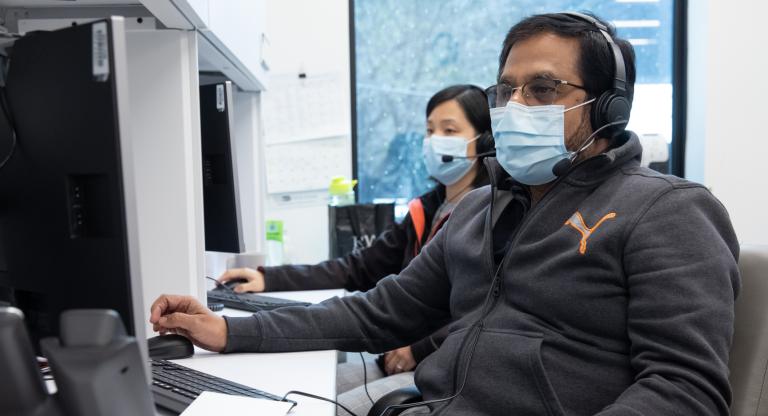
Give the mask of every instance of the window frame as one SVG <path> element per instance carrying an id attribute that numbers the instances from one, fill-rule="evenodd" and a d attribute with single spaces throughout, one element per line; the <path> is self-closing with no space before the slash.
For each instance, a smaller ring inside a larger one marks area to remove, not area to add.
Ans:
<path id="1" fill-rule="evenodd" d="M 688 6 L 688 0 L 674 0 L 673 11 L 673 29 L 672 86 L 673 90 L 672 105 L 672 134 L 669 159 L 669 173 L 681 177 L 685 177 L 685 163 L 687 112 L 687 67 L 688 57 L 687 53 L 688 37 L 688 26 L 687 22 Z"/>
<path id="2" fill-rule="evenodd" d="M 673 0 L 672 62 L 672 133 L 668 164 L 668 173 L 681 177 L 685 177 L 685 161 L 687 110 L 687 62 L 688 28 L 687 22 L 688 0 Z M 356 60 L 355 11 L 355 0 L 348 0 L 350 68 L 350 81 L 352 173 L 354 179 L 359 179 L 358 158 L 357 105 Z M 357 202 L 359 202 L 359 191 L 355 196 Z"/>

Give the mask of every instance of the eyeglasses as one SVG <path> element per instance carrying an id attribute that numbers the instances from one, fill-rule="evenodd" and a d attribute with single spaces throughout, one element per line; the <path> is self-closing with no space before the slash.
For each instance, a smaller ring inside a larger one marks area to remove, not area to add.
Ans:
<path id="1" fill-rule="evenodd" d="M 516 90 L 520 90 L 523 100 L 526 105 L 533 106 L 550 105 L 554 103 L 560 94 L 561 86 L 565 85 L 583 89 L 585 87 L 562 80 L 555 79 L 537 78 L 526 83 L 518 87 L 514 87 L 509 84 L 504 83 L 500 83 L 487 88 L 485 92 L 487 96 L 490 108 L 503 107 L 510 101 Z"/>

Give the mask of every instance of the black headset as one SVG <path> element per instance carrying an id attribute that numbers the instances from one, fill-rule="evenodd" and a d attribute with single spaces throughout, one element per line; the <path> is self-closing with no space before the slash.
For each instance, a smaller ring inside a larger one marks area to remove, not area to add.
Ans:
<path id="1" fill-rule="evenodd" d="M 479 157 L 481 155 L 486 156 L 495 154 L 495 144 L 493 136 L 490 131 L 482 132 L 476 142 L 476 153 Z"/>
<path id="2" fill-rule="evenodd" d="M 591 110 L 590 119 L 593 131 L 602 128 L 608 138 L 612 139 L 623 132 L 629 119 L 631 108 L 631 102 L 628 98 L 625 63 L 621 50 L 611 37 L 606 26 L 591 16 L 582 13 L 572 12 L 566 12 L 562 14 L 594 25 L 607 41 L 615 62 L 614 71 L 614 78 L 612 88 L 602 93 L 594 102 Z"/>

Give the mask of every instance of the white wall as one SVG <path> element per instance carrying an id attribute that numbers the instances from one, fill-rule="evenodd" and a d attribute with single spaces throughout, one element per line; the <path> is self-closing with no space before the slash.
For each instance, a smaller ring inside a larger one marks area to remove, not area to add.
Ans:
<path id="1" fill-rule="evenodd" d="M 748 0 L 724 1 L 697 1 L 689 2 L 690 14 L 698 19 L 690 22 L 691 28 L 689 42 L 689 73 L 688 166 L 689 178 L 702 180 L 724 204 L 729 212 L 740 241 L 744 243 L 768 244 L 768 222 L 764 214 L 768 207 L 768 186 L 765 182 L 766 174 L 763 167 L 768 153 L 768 138 L 765 127 L 768 93 L 768 82 L 764 81 L 768 70 L 767 35 L 765 29 L 764 16 L 768 15 L 768 3 Z M 703 167 L 699 164 L 703 156 Z"/>
<path id="2" fill-rule="evenodd" d="M 339 73 L 343 80 L 349 80 L 349 55 L 348 0 L 271 0 L 266 3 L 266 33 L 271 44 L 270 67 L 271 74 L 279 74 L 304 72 L 308 74 Z M 285 260 L 292 263 L 314 263 L 328 258 L 328 220 L 326 191 L 317 191 L 291 195 L 292 203 L 281 202 L 281 196 L 271 195 L 266 197 L 266 219 L 284 220 L 287 237 L 285 243 Z M 341 173 L 351 177 L 351 153 L 338 162 Z M 346 99 L 345 109 L 349 110 L 349 83 L 345 81 L 343 94 Z M 268 89 L 264 94 L 279 93 Z"/>

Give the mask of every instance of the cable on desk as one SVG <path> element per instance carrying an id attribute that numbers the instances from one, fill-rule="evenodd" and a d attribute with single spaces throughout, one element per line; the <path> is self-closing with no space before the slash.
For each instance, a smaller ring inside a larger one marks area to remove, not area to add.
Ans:
<path id="1" fill-rule="evenodd" d="M 228 286 L 209 276 L 205 276 L 205 278 L 210 280 L 214 282 L 215 283 L 217 287 L 219 287 L 223 288 L 223 289 L 233 293 L 236 293 L 233 289 Z"/>
<path id="2" fill-rule="evenodd" d="M 348 413 L 353 416 L 358 416 L 347 408 L 336 401 L 319 396 L 312 394 L 299 391 L 289 391 L 283 396 L 282 401 L 285 401 L 287 397 L 292 394 L 305 396 L 308 397 L 332 403 L 339 407 L 340 407 Z"/>
<path id="3" fill-rule="evenodd" d="M 364 375 L 364 388 L 366 395 L 369 399 L 372 405 L 376 405 L 374 401 L 369 393 L 367 385 L 367 370 L 366 363 L 363 356 L 362 352 L 359 352 L 359 354 L 361 359 Z"/>

